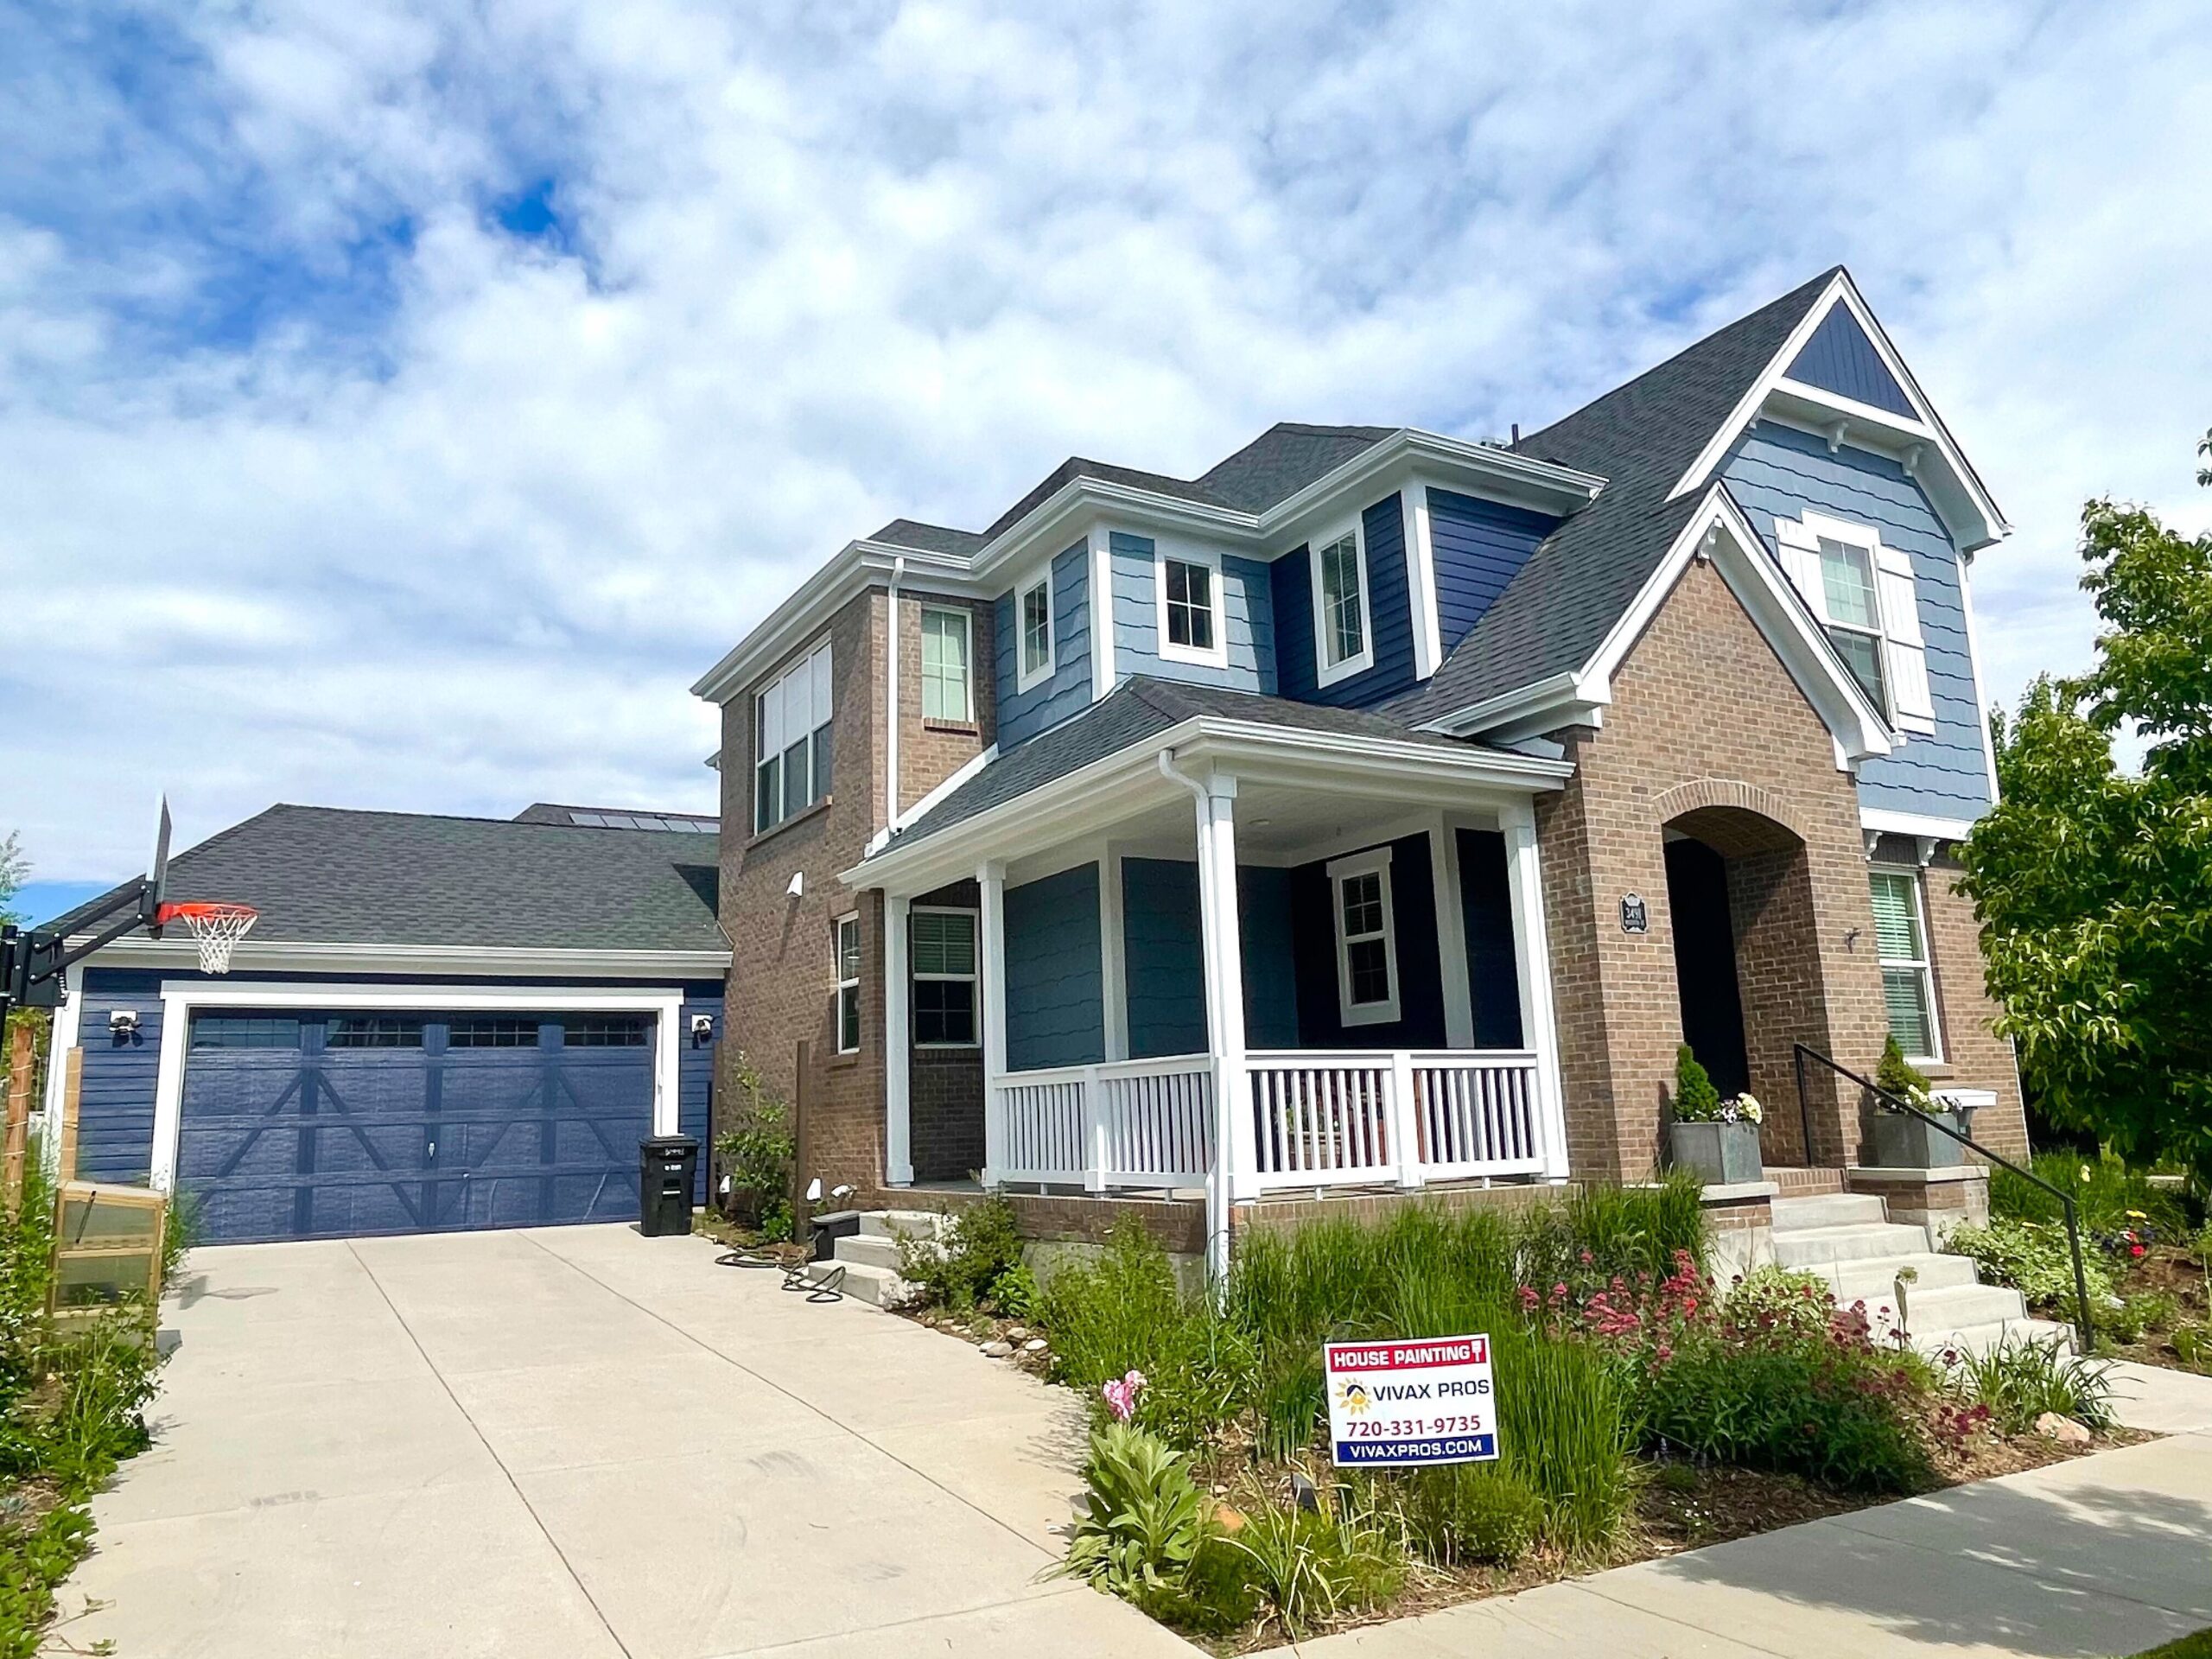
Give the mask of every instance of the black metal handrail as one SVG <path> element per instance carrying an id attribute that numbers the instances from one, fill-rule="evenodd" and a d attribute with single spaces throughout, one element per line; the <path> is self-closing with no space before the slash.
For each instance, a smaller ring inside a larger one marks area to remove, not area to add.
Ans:
<path id="1" fill-rule="evenodd" d="M 1864 1077 L 1800 1041 L 1794 1045 L 1794 1065 L 1802 1120 L 1806 1127 L 1808 1162 L 1811 1159 L 1810 1116 L 1805 1063 L 1809 1058 L 1860 1087 L 1890 1109 L 1915 1116 L 1955 1141 L 2052 1195 L 2060 1202 L 2068 1233 L 2076 1298 L 2077 1319 L 2075 1322 L 2082 1355 L 2092 1351 L 2094 1334 L 2076 1206 L 2073 1197 L 2060 1187 L 1972 1138 L 1969 1135 Z"/>

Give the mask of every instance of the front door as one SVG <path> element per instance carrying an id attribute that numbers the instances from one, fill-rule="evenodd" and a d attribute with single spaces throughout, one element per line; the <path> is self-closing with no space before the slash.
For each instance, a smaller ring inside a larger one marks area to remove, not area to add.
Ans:
<path id="1" fill-rule="evenodd" d="M 1724 1098 L 1748 1088 L 1748 1069 L 1725 858 L 1702 842 L 1684 837 L 1668 842 L 1665 852 L 1682 1034 Z"/>

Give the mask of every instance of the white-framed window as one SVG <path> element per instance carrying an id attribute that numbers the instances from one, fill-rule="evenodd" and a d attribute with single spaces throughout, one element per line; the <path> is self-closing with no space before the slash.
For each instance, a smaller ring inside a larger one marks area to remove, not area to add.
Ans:
<path id="1" fill-rule="evenodd" d="M 925 720 L 964 723 L 973 719 L 972 678 L 972 616 L 967 609 L 924 606 L 921 613 L 922 714 Z"/>
<path id="2" fill-rule="evenodd" d="M 1017 690 L 1027 690 L 1049 678 L 1054 671 L 1055 647 L 1051 569 L 1049 563 L 1016 589 L 1014 602 L 1017 659 Z"/>
<path id="3" fill-rule="evenodd" d="M 755 834 L 762 833 L 827 797 L 831 788 L 832 697 L 830 645 L 826 639 L 758 693 L 755 699 Z"/>
<path id="4" fill-rule="evenodd" d="M 909 931 L 912 965 L 913 1040 L 917 1046 L 930 1047 L 972 1047 L 977 1046 L 976 944 L 978 913 L 972 910 L 917 907 L 910 912 Z"/>
<path id="5" fill-rule="evenodd" d="M 1925 923 L 1924 895 L 1919 870 L 1876 867 L 1870 873 L 1877 945 L 1889 1027 L 1908 1059 L 1916 1062 L 1941 1062 L 1942 1052 Z"/>
<path id="6" fill-rule="evenodd" d="M 1222 594 L 1222 570 L 1217 555 L 1194 550 L 1170 550 L 1160 546 L 1155 561 L 1160 656 L 1164 659 L 1225 668 L 1227 658 Z"/>
<path id="7" fill-rule="evenodd" d="M 1912 562 L 1908 551 L 1885 543 L 1877 530 L 1808 509 L 1798 520 L 1777 518 L 1774 526 L 1783 565 L 1857 683 L 1883 715 L 1901 731 L 1932 733 L 1936 726 Z"/>
<path id="8" fill-rule="evenodd" d="M 1332 890 L 1341 1023 L 1349 1027 L 1395 1022 L 1400 1017 L 1400 985 L 1396 965 L 1389 849 L 1382 848 L 1333 861 L 1325 868 Z"/>
<path id="9" fill-rule="evenodd" d="M 1373 652 L 1367 563 L 1360 521 L 1357 518 L 1338 531 L 1314 540 L 1311 562 L 1313 607 L 1318 683 L 1325 687 L 1372 667 Z"/>
<path id="10" fill-rule="evenodd" d="M 841 1053 L 855 1053 L 861 1046 L 860 988 L 861 957 L 860 919 L 856 914 L 838 918 L 833 924 L 833 950 L 836 982 L 836 1016 L 837 1051 Z"/>

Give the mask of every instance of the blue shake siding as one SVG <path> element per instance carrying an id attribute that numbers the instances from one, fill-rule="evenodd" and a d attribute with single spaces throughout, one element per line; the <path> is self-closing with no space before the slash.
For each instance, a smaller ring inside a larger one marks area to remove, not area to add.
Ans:
<path id="1" fill-rule="evenodd" d="M 1026 691 L 1018 690 L 1019 634 L 1015 591 L 999 595 L 995 606 L 995 673 L 996 686 L 996 741 L 1002 753 L 1088 707 L 1092 700 L 1091 639 L 1088 548 L 1080 541 L 1056 556 L 1051 564 L 1054 649 L 1054 672 Z"/>
<path id="2" fill-rule="evenodd" d="M 1270 567 L 1256 561 L 1230 556 L 1222 556 L 1220 613 L 1227 648 L 1225 668 L 1168 659 L 1160 656 L 1157 543 L 1150 537 L 1113 532 L 1110 540 L 1117 672 L 1273 695 L 1278 687 Z"/>

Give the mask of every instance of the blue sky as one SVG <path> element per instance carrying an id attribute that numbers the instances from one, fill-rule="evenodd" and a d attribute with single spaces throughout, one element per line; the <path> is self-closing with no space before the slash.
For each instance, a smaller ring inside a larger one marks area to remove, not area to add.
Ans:
<path id="1" fill-rule="evenodd" d="M 171 791 L 183 845 L 277 800 L 507 815 L 535 798 L 707 809 L 715 721 L 685 688 L 814 563 L 894 514 L 981 525 L 1070 452 L 1187 475 L 1279 418 L 1414 423 L 1477 436 L 1542 423 L 1838 259 L 1847 263 L 2018 527 L 1975 570 L 1991 690 L 2085 662 L 2093 630 L 2071 549 L 2081 499 L 2110 491 L 2205 524 L 2190 449 L 2212 419 L 2212 37 L 2189 4 L 1393 5 L 751 7 L 651 0 L 450 6 L 270 0 L 249 7 L 0 5 L 0 575 L 10 649 L 0 657 L 0 813 L 45 882 L 104 882 L 137 868 L 156 789 Z"/>

